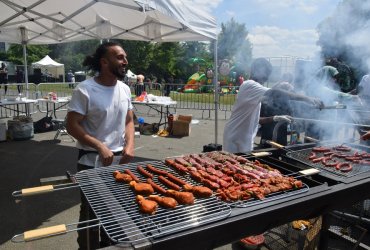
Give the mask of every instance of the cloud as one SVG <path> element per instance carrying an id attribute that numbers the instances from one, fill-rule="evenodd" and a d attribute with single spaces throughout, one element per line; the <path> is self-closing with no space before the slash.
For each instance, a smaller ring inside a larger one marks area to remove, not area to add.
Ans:
<path id="1" fill-rule="evenodd" d="M 318 37 L 318 33 L 314 30 L 290 30 L 272 26 L 255 26 L 250 32 L 248 36 L 253 46 L 253 57 L 272 57 L 289 56 L 305 58 L 310 57 L 310 58 L 314 57 L 320 48 L 316 44 Z"/>
<path id="2" fill-rule="evenodd" d="M 320 3 L 320 0 L 301 1 L 293 0 L 281 0 L 277 1 L 265 0 L 256 0 L 257 4 L 262 7 L 261 8 L 273 10 L 278 10 L 281 12 L 290 11 L 294 10 L 295 11 L 301 11 L 307 14 L 311 14 L 316 12 L 319 8 L 318 7 Z"/>

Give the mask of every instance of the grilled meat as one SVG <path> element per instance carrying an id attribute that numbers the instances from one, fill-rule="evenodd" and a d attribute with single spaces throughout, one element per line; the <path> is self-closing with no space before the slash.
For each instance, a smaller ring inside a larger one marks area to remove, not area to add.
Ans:
<path id="1" fill-rule="evenodd" d="M 150 200 L 145 199 L 143 196 L 139 195 L 137 195 L 136 198 L 136 200 L 139 206 L 140 211 L 146 214 L 149 214 L 154 215 L 157 210 L 158 204 L 156 201 Z"/>
<path id="2" fill-rule="evenodd" d="M 147 198 L 150 200 L 152 200 L 156 202 L 161 206 L 167 208 L 175 208 L 178 204 L 178 203 L 174 198 L 170 197 L 163 197 L 156 195 L 151 195 Z"/>

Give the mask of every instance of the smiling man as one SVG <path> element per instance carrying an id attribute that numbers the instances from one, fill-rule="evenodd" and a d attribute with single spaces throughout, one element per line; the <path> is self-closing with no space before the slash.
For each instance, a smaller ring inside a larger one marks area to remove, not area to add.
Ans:
<path id="1" fill-rule="evenodd" d="M 109 42 L 100 45 L 92 56 L 87 56 L 83 64 L 89 70 L 95 71 L 97 74 L 95 77 L 88 79 L 77 85 L 73 92 L 72 98 L 69 105 L 67 119 L 67 132 L 77 139 L 77 147 L 79 151 L 77 169 L 79 171 L 90 169 L 99 166 L 107 166 L 112 165 L 114 159 L 118 159 L 120 164 L 126 163 L 132 160 L 134 156 L 134 124 L 130 90 L 128 86 L 118 79 L 123 79 L 126 72 L 126 67 L 128 63 L 126 53 L 120 45 L 115 43 Z M 97 248 L 98 239 L 97 230 L 90 229 L 90 237 L 86 237 L 86 230 L 79 230 L 78 242 L 81 249 Z M 89 215 L 87 202 L 82 198 L 81 204 L 80 221 L 91 219 Z M 86 243 L 89 238 L 90 242 Z"/>

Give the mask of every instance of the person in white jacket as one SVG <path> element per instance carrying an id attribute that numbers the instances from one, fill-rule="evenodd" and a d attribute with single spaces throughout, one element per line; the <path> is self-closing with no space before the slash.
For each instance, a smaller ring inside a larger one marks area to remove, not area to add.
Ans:
<path id="1" fill-rule="evenodd" d="M 266 94 L 270 94 L 270 98 L 287 98 L 294 100 L 307 102 L 319 107 L 323 106 L 322 101 L 316 98 L 313 98 L 278 89 L 272 89 L 262 86 L 268 79 L 272 71 L 272 66 L 270 62 L 264 58 L 256 58 L 251 65 L 250 80 L 244 81 L 239 90 L 236 101 L 232 109 L 232 113 L 224 128 L 223 145 L 223 150 L 233 153 L 247 153 L 253 150 L 253 143 L 258 130 L 258 124 L 261 123 L 261 124 L 269 122 L 285 120 L 290 123 L 292 117 L 286 116 L 260 117 L 261 101 Z"/>

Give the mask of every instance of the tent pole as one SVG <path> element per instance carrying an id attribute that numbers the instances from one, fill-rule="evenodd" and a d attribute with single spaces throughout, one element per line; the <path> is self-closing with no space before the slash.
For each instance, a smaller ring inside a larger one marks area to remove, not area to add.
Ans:
<path id="1" fill-rule="evenodd" d="M 24 71 L 26 87 L 26 98 L 30 97 L 29 96 L 29 91 L 28 76 L 27 59 L 27 50 L 26 31 L 25 27 L 20 27 L 21 34 L 22 40 L 23 51 L 24 67 Z"/>
<path id="2" fill-rule="evenodd" d="M 217 50 L 218 44 L 217 46 L 218 40 L 216 39 L 214 43 L 214 76 L 213 80 L 215 93 L 214 91 L 214 97 L 215 115 L 215 143 L 217 146 L 218 142 L 218 109 L 219 95 L 218 90 L 219 92 L 218 79 L 218 74 L 217 59 L 218 55 Z"/>

